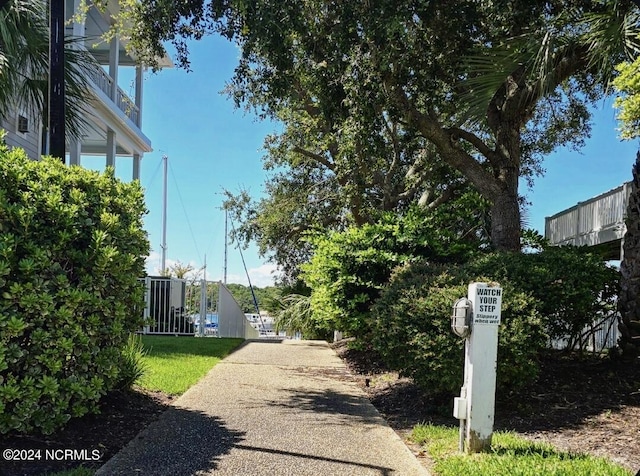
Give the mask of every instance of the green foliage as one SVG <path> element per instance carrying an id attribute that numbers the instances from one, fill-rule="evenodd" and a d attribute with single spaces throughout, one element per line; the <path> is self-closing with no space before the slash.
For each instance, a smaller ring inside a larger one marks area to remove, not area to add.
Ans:
<path id="1" fill-rule="evenodd" d="M 619 110 L 618 119 L 621 125 L 621 137 L 624 139 L 632 139 L 640 136 L 640 58 L 636 58 L 633 62 L 626 62 L 618 65 L 617 69 L 620 74 L 613 82 L 613 85 L 620 94 L 616 99 L 614 104 Z"/>
<path id="2" fill-rule="evenodd" d="M 295 294 L 289 294 L 280 299 L 280 309 L 275 312 L 275 325 L 276 331 L 284 330 L 289 335 L 293 335 L 296 331 L 302 333 L 302 337 L 306 339 L 312 339 L 331 340 L 332 336 L 333 328 L 327 325 L 327 322 L 316 319 L 311 307 L 311 300 L 310 296 Z"/>
<path id="3" fill-rule="evenodd" d="M 538 253 L 494 253 L 478 257 L 467 265 L 466 272 L 469 276 L 483 274 L 498 282 L 509 282 L 514 288 L 531 296 L 537 301 L 536 307 L 551 338 L 569 338 L 569 347 L 580 347 L 580 337 L 585 327 L 600 317 L 607 316 L 615 311 L 619 274 L 616 270 L 606 265 L 598 254 L 591 252 L 586 248 L 548 246 Z"/>
<path id="4" fill-rule="evenodd" d="M 483 245 L 482 227 L 485 202 L 472 192 L 434 212 L 417 207 L 412 208 L 403 216 L 387 213 L 378 223 L 350 228 L 343 232 L 316 237 L 311 240 L 315 249 L 311 262 L 303 267 L 303 278 L 312 289 L 311 308 L 314 319 L 324 329 L 338 329 L 352 336 L 367 338 L 373 329 L 369 309 L 387 282 L 393 269 L 399 265 L 419 257 L 427 258 L 436 262 L 463 260 Z"/>
<path id="5" fill-rule="evenodd" d="M 256 313 L 256 309 L 250 286 L 231 283 L 226 285 L 236 301 L 244 313 Z M 263 288 L 253 287 L 253 291 L 257 300 L 260 311 L 269 310 L 274 309 L 274 303 L 280 298 L 280 288 L 273 286 L 268 286 Z M 199 313 L 200 305 L 200 290 L 201 285 L 198 280 L 190 280 L 185 284 L 189 290 L 187 293 L 186 312 L 188 314 Z M 218 283 L 207 282 L 207 296 L 218 296 Z M 217 302 L 209 302 L 209 309 L 216 309 Z"/>
<path id="6" fill-rule="evenodd" d="M 254 298 L 254 294 L 260 310 L 265 310 L 271 303 L 275 299 L 277 299 L 279 292 L 277 288 L 272 286 L 261 288 L 253 286 L 253 293 L 249 286 L 238 284 L 228 284 L 226 285 L 241 308 L 244 313 L 256 313 L 256 308 Z"/>
<path id="7" fill-rule="evenodd" d="M 137 381 L 143 377 L 146 372 L 148 367 L 145 361 L 145 357 L 148 352 L 144 347 L 141 337 L 133 333 L 130 334 L 126 344 L 122 350 L 123 357 L 117 382 L 115 387 L 119 389 L 130 389 Z"/>
<path id="8" fill-rule="evenodd" d="M 530 178 L 542 172 L 541 160 L 558 146 L 580 146 L 590 130 L 589 110 L 606 92 L 616 64 L 640 52 L 638 8 L 630 1 L 591 1 L 561 0 L 536 2 L 516 0 L 510 2 L 385 0 L 346 2 L 319 0 L 292 2 L 266 0 L 208 3 L 201 0 L 186 0 L 175 5 L 151 0 L 141 0 L 132 12 L 131 44 L 143 52 L 159 52 L 165 40 L 176 46 L 178 63 L 188 67 L 188 40 L 201 38 L 206 32 L 218 32 L 239 45 L 243 53 L 228 88 L 238 104 L 283 121 L 283 133 L 267 145 L 268 154 L 278 159 L 284 151 L 290 162 L 322 164 L 322 168 L 310 167 L 341 188 L 342 207 L 336 217 L 347 211 L 357 225 L 362 203 L 374 196 L 391 206 L 413 194 L 442 162 L 463 175 L 492 205 L 492 242 L 497 249 L 519 250 L 520 214 L 518 185 L 520 178 Z M 323 208 L 335 203 L 329 189 L 312 186 L 307 201 Z M 289 202 L 262 203 L 275 211 Z M 275 178 L 287 190 L 286 176 Z M 436 183 L 429 191 L 443 191 Z"/>
<path id="9" fill-rule="evenodd" d="M 17 103 L 29 114 L 46 122 L 46 112 L 48 105 L 48 96 L 49 44 L 48 3 L 40 0 L 14 0 L 10 2 L 4 2 L 0 22 L 0 30 L 2 34 L 2 48 L 0 52 L 0 63 L 11 64 L 11 68 L 5 68 L 0 76 L 0 110 L 4 113 L 15 110 Z M 64 50 L 65 84 L 65 125 L 67 137 L 79 138 L 87 131 L 87 89 L 91 87 L 88 80 L 93 70 L 100 67 L 90 53 L 83 48 L 78 48 L 77 39 L 65 38 Z"/>
<path id="10" fill-rule="evenodd" d="M 459 267 L 436 265 L 420 262 L 402 268 L 395 272 L 388 287 L 384 290 L 372 309 L 376 324 L 376 332 L 373 344 L 390 366 L 413 378 L 417 384 L 433 393 L 455 393 L 463 383 L 463 340 L 452 334 L 450 318 L 455 299 L 466 296 L 468 283 L 492 281 L 483 275 L 469 275 Z M 538 369 L 535 358 L 546 345 L 547 340 L 533 300 L 507 282 L 501 284 L 504 290 L 502 305 L 502 320 L 499 331 L 497 382 L 499 391 L 516 389 L 534 380 Z"/>
<path id="11" fill-rule="evenodd" d="M 462 343 L 450 330 L 451 307 L 457 298 L 467 296 L 467 284 L 476 281 L 496 281 L 504 287 L 502 315 L 499 338 L 498 385 L 504 388 L 518 388 L 535 378 L 537 370 L 536 356 L 547 344 L 547 336 L 554 338 L 569 338 L 569 347 L 580 346 L 580 337 L 584 328 L 598 318 L 615 310 L 618 273 L 604 264 L 597 255 L 580 248 L 550 247 L 536 253 L 512 253 L 508 252 L 480 254 L 464 264 L 441 266 L 423 262 L 408 266 L 398 271 L 372 308 L 372 314 L 378 320 L 374 345 L 392 366 L 415 378 L 418 383 L 434 391 L 453 392 L 462 383 L 462 366 L 460 362 Z"/>
<path id="12" fill-rule="evenodd" d="M 141 224 L 145 211 L 141 187 L 136 183 L 125 184 L 115 179 L 112 170 L 102 174 L 78 168 L 67 168 L 57 160 L 29 161 L 21 150 L 0 146 L 0 433 L 40 431 L 47 434 L 64 424 L 69 418 L 97 410 L 98 399 L 118 383 L 123 359 L 122 350 L 130 333 L 139 327 L 144 288 L 137 280 L 144 272 L 144 257 L 148 255 L 149 245 Z"/>

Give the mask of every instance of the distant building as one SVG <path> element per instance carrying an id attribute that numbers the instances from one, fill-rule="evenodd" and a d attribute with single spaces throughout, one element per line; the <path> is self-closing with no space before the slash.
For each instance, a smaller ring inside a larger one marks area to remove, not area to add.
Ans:
<path id="1" fill-rule="evenodd" d="M 577 204 L 550 217 L 545 218 L 545 237 L 553 245 L 582 245 L 593 246 L 600 250 L 606 260 L 622 260 L 622 250 L 624 237 L 626 230 L 625 222 L 626 210 L 631 190 L 631 183 L 627 182 L 611 190 Z"/>
<path id="2" fill-rule="evenodd" d="M 115 167 L 115 157 L 130 157 L 132 165 L 132 179 L 139 179 L 140 161 L 144 153 L 152 151 L 151 141 L 142 131 L 142 117 L 143 67 L 136 65 L 135 58 L 126 52 L 125 43 L 116 37 L 106 44 L 102 37 L 111 24 L 111 17 L 120 9 L 117 0 L 109 0 L 104 11 L 98 10 L 90 1 L 85 23 L 66 21 L 65 38 L 74 37 L 80 39 L 77 43 L 79 48 L 85 48 L 95 59 L 98 64 L 90 73 L 90 89 L 87 100 L 89 106 L 86 118 L 88 125 L 86 132 L 81 139 L 66 144 L 66 160 L 69 165 L 81 165 L 81 156 L 101 156 L 105 158 L 105 165 Z M 34 117 L 18 107 L 17 111 L 4 111 L 4 117 L 0 118 L 0 127 L 8 131 L 5 139 L 8 145 L 24 148 L 30 158 L 37 160 L 46 152 L 46 137 L 42 116 Z M 132 79 L 131 96 L 118 86 L 118 78 L 125 69 L 129 69 Z M 66 0 L 66 16 L 69 21 L 80 5 L 80 0 Z M 161 67 L 172 67 L 172 61 L 166 56 L 160 60 Z"/>

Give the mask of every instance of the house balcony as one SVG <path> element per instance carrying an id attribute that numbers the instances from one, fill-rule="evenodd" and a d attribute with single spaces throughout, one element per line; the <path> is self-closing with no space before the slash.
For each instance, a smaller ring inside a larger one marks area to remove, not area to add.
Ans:
<path id="1" fill-rule="evenodd" d="M 613 189 L 585 201 L 579 203 L 550 217 L 545 217 L 545 238 L 553 245 L 591 246 L 598 250 L 606 260 L 620 260 L 622 255 L 622 245 L 626 229 L 625 221 L 627 205 L 631 191 L 630 183 L 625 183 Z"/>
<path id="2" fill-rule="evenodd" d="M 80 164 L 82 156 L 105 156 L 106 165 L 115 167 L 115 157 L 131 157 L 133 162 L 133 178 L 139 178 L 139 168 L 140 160 L 145 153 L 152 151 L 151 142 L 142 130 L 142 90 L 144 69 L 127 50 L 126 43 L 115 36 L 109 41 L 104 40 L 112 22 L 112 17 L 120 12 L 117 0 L 108 0 L 101 10 L 92 5 L 86 10 L 86 14 L 82 23 L 71 21 L 67 23 L 65 35 L 76 39 L 77 47 L 85 50 L 95 59 L 95 66 L 88 68 L 90 88 L 85 117 L 86 126 L 82 138 L 68 144 L 69 164 Z M 80 8 L 80 0 L 66 0 L 66 10 L 70 16 Z M 133 92 L 129 95 L 119 85 L 130 80 Z M 159 61 L 162 67 L 171 67 L 173 62 L 166 56 Z"/>
<path id="3" fill-rule="evenodd" d="M 139 127 L 140 127 L 140 108 L 136 105 L 134 100 L 129 97 L 120 87 L 116 86 L 116 97 L 114 101 L 115 105 L 130 119 L 132 123 Z M 96 66 L 88 71 L 91 80 L 97 88 L 101 90 L 107 97 L 109 97 L 114 87 L 114 80 L 101 68 Z"/>

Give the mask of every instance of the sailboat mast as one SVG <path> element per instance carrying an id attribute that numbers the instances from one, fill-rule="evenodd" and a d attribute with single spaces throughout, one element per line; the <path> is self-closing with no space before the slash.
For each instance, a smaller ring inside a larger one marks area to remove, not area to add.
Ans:
<path id="1" fill-rule="evenodd" d="M 163 155 L 163 203 L 162 226 L 162 241 L 161 248 L 162 252 L 161 265 L 161 270 L 163 274 L 166 270 L 166 253 L 167 247 L 166 240 L 167 218 L 167 177 L 168 159 L 167 155 Z"/>
<path id="2" fill-rule="evenodd" d="M 227 285 L 227 268 L 228 248 L 228 244 L 227 240 L 228 232 L 228 212 L 225 208 L 225 216 L 224 245 L 224 261 L 223 280 L 223 284 Z"/>

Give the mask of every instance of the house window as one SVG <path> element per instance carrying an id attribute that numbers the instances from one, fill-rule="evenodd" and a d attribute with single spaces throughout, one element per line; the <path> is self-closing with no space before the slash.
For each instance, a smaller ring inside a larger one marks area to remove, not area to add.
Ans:
<path id="1" fill-rule="evenodd" d="M 20 115 L 18 115 L 18 132 L 25 134 L 29 132 L 29 123 L 28 119 L 24 116 Z"/>

